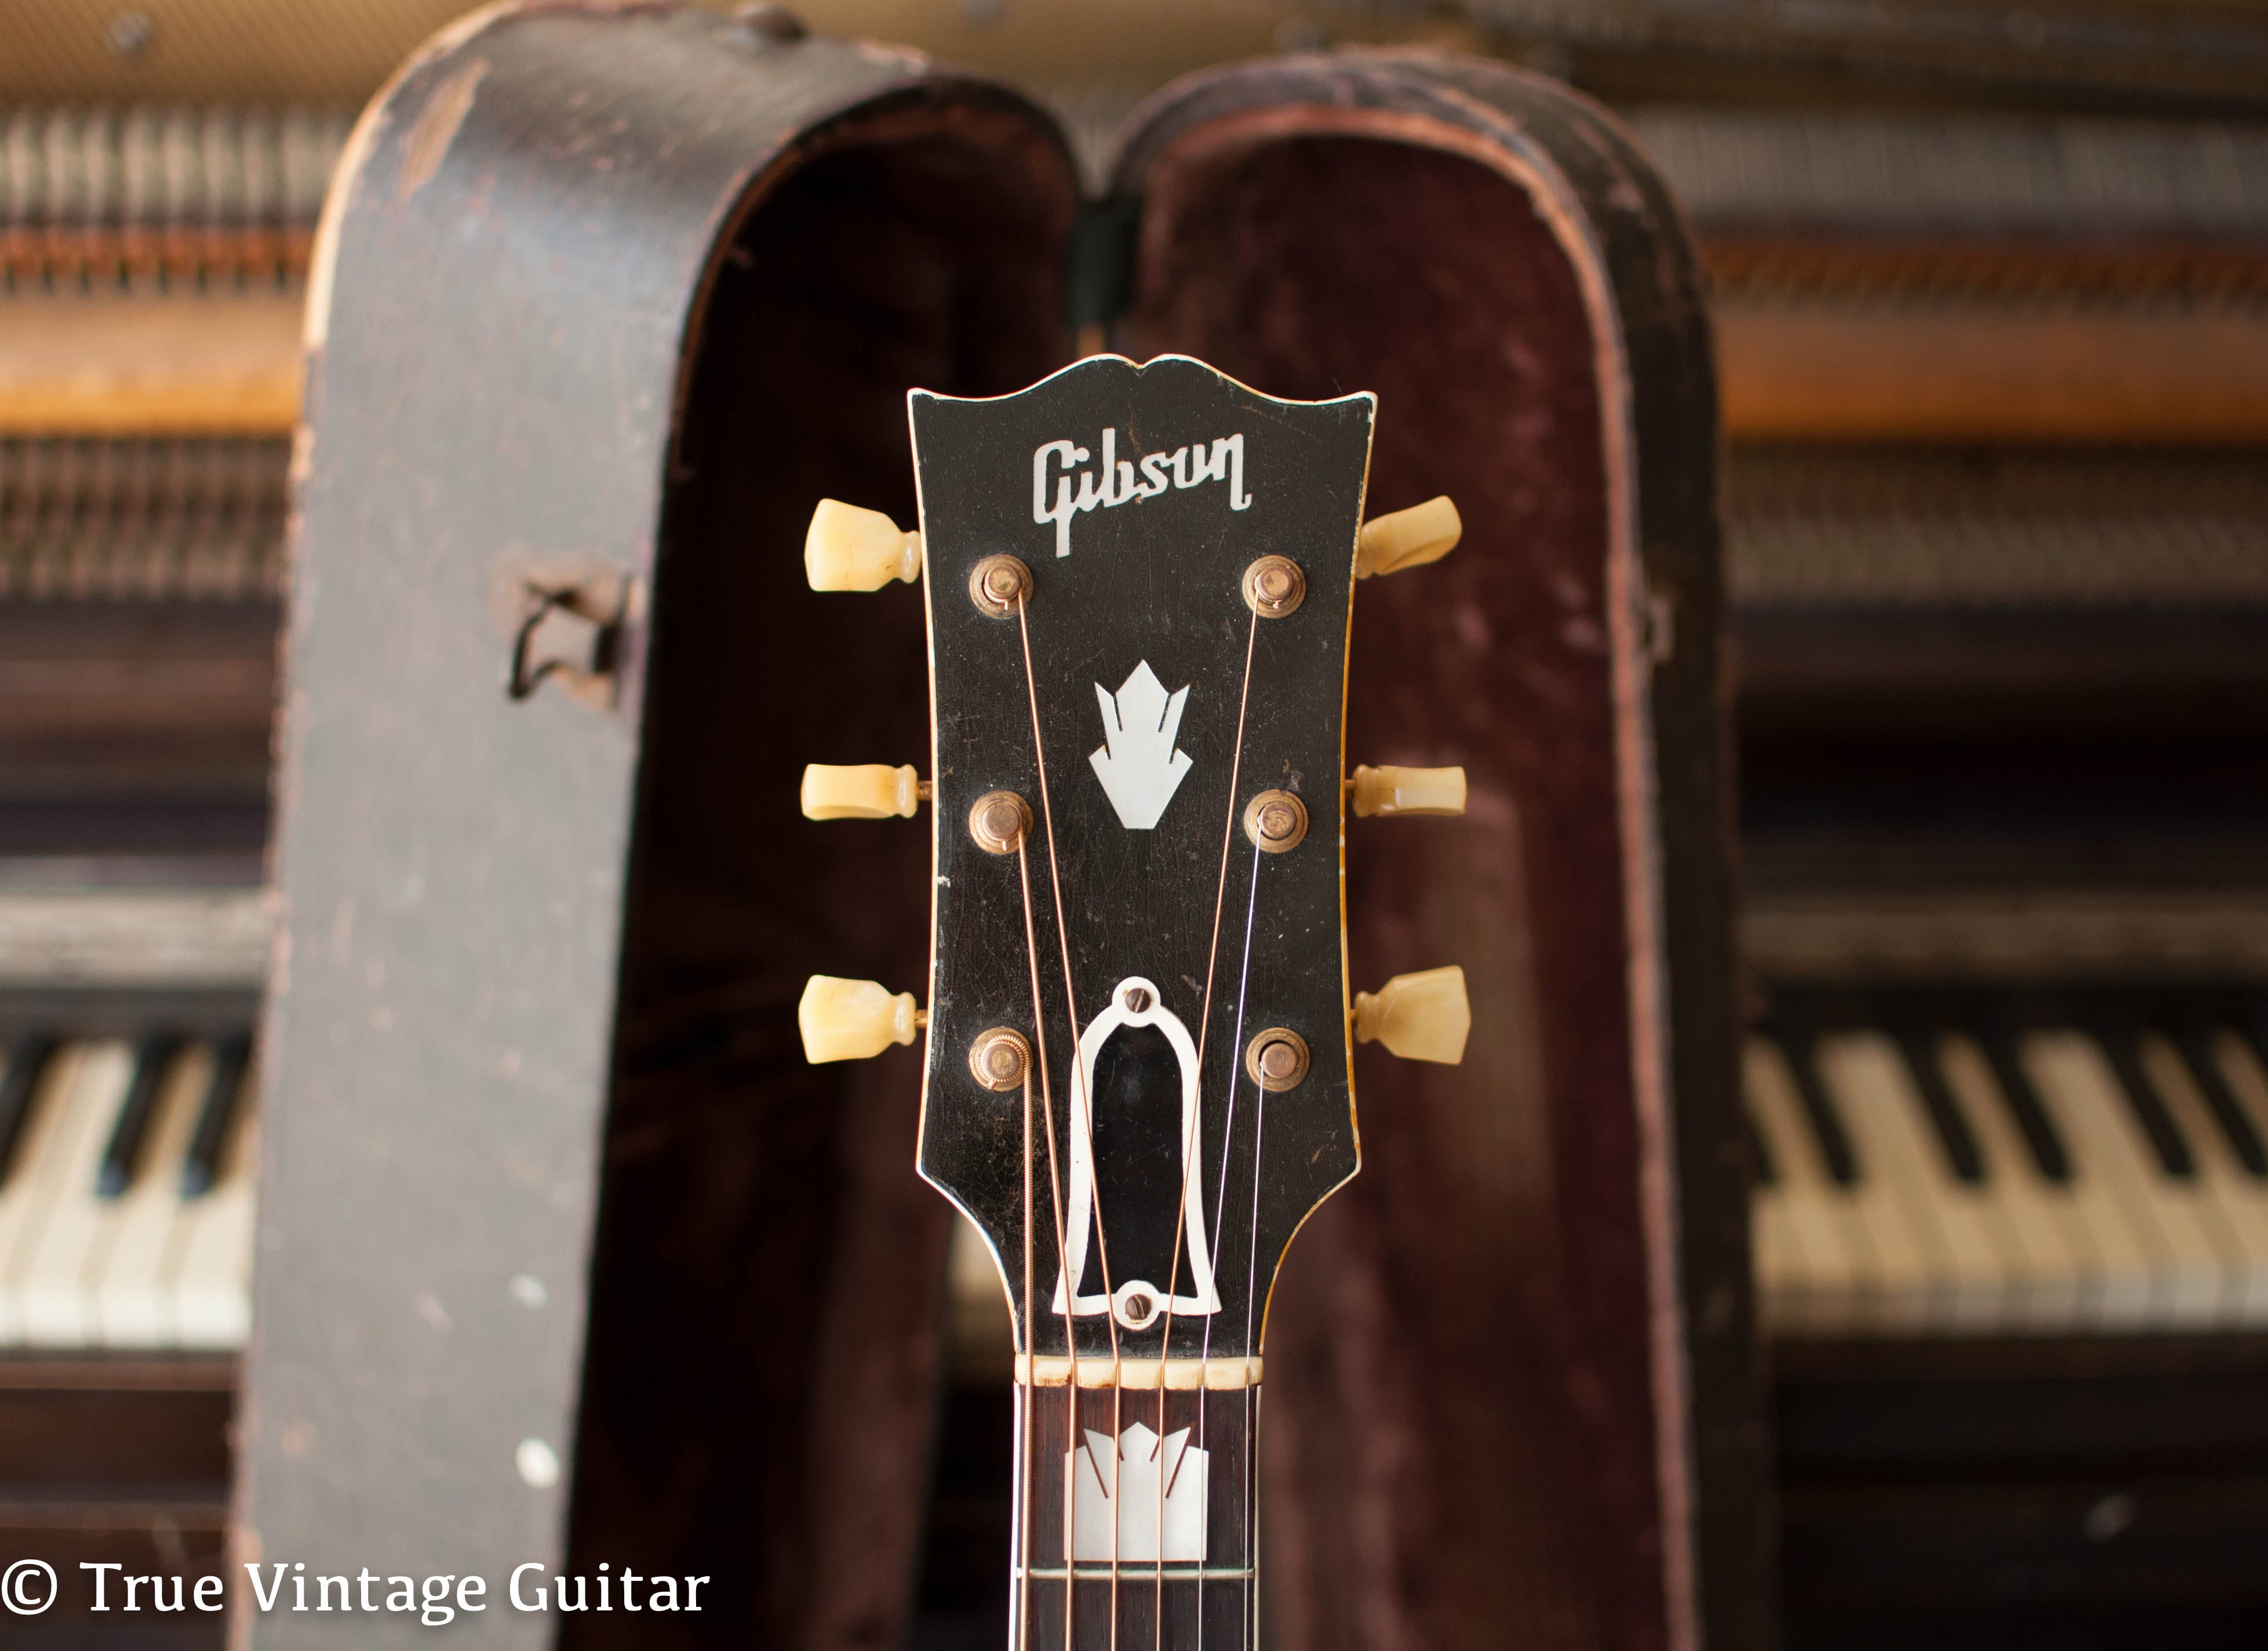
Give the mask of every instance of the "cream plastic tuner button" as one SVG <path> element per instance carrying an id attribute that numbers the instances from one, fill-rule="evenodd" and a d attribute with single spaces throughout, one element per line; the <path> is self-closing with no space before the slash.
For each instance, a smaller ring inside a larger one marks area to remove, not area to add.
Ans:
<path id="1" fill-rule="evenodd" d="M 911 583 L 918 579 L 923 563 L 921 534 L 900 529 L 887 514 L 824 498 L 814 510 L 807 533 L 805 555 L 808 582 L 814 591 L 876 591 L 893 579 Z"/>
<path id="2" fill-rule="evenodd" d="M 910 993 L 892 994 L 877 982 L 811 976 L 798 1006 L 799 1025 L 807 1061 L 813 1064 L 872 1058 L 892 1045 L 910 1044 L 917 1027 L 926 1021 Z"/>
<path id="3" fill-rule="evenodd" d="M 811 820 L 870 819 L 914 816 L 927 790 L 911 765 L 872 764 L 844 766 L 809 764 L 804 771 L 800 792 L 801 812 Z"/>
<path id="4" fill-rule="evenodd" d="M 1435 815 L 1461 815 L 1465 812 L 1467 785 L 1462 767 L 1422 768 L 1359 765 L 1350 783 L 1353 811 L 1359 816 Z"/>
<path id="5" fill-rule="evenodd" d="M 1355 998 L 1354 1036 L 1359 1043 L 1378 1042 L 1401 1058 L 1459 1065 L 1471 1022 L 1462 968 L 1453 965 L 1392 977 L 1376 993 L 1360 992 Z"/>
<path id="6" fill-rule="evenodd" d="M 1462 521 L 1456 508 L 1448 496 L 1440 496 L 1423 504 L 1377 517 L 1364 524 L 1359 533 L 1355 571 L 1358 579 L 1388 573 L 1436 561 L 1455 548 L 1462 535 Z"/>

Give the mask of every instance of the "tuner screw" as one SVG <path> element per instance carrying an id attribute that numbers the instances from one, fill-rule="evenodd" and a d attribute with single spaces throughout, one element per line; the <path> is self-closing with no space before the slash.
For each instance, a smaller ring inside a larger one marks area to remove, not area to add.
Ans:
<path id="1" fill-rule="evenodd" d="M 1303 572 L 1297 564 L 1284 556 L 1271 555 L 1260 557 L 1248 566 L 1242 579 L 1242 593 L 1247 605 L 1260 617 L 1274 618 L 1288 615 L 1301 606 L 1306 593 L 1306 583 Z"/>
<path id="2" fill-rule="evenodd" d="M 1258 1033 L 1248 1045 L 1244 1064 L 1248 1076 L 1266 1093 L 1282 1093 L 1296 1087 L 1307 1076 L 1311 1067 L 1311 1053 L 1306 1041 L 1289 1028 L 1271 1028 Z"/>
<path id="3" fill-rule="evenodd" d="M 1354 574 L 1359 579 L 1428 564 L 1444 556 L 1460 542 L 1462 521 L 1453 502 L 1446 496 L 1440 496 L 1423 504 L 1373 519 L 1359 529 Z"/>
<path id="4" fill-rule="evenodd" d="M 1381 1042 L 1390 1052 L 1403 1058 L 1459 1065 L 1470 1026 L 1470 1011 L 1462 968 L 1452 965 L 1392 977 L 1375 993 L 1356 993 L 1353 1022 L 1354 1039 L 1359 1043 Z"/>
<path id="5" fill-rule="evenodd" d="M 807 532 L 805 556 L 808 584 L 814 592 L 875 592 L 895 579 L 912 583 L 919 578 L 923 561 L 922 534 L 900 529 L 887 514 L 824 498 L 814 512 Z"/>
<path id="6" fill-rule="evenodd" d="M 1033 589 L 1033 577 L 1028 567 L 1016 557 L 1004 553 L 984 556 L 972 567 L 968 579 L 969 597 L 979 610 L 994 618 L 1011 616 L 1029 599 Z"/>
<path id="7" fill-rule="evenodd" d="M 1309 825 L 1307 807 L 1297 795 L 1284 790 L 1267 790 L 1254 795 L 1243 813 L 1243 828 L 1248 840 L 1265 853 L 1284 853 L 1297 846 L 1305 837 Z"/>
<path id="8" fill-rule="evenodd" d="M 1031 1046 L 1020 1032 L 1008 1027 L 994 1027 L 978 1035 L 968 1053 L 969 1070 L 979 1085 L 990 1091 L 1005 1094 L 1019 1089 L 1024 1082 L 1031 1064 Z"/>
<path id="9" fill-rule="evenodd" d="M 1003 856 L 1016 851 L 1023 844 L 1033 822 L 1029 807 L 1020 795 L 1009 790 L 990 792 L 978 798 L 968 813 L 968 829 L 973 840 L 984 852 Z"/>

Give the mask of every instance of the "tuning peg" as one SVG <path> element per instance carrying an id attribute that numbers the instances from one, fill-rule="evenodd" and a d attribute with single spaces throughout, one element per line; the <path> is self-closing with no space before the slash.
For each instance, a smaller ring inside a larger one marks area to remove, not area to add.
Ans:
<path id="1" fill-rule="evenodd" d="M 923 556 L 921 534 L 900 529 L 887 514 L 824 498 L 814 511 L 806 538 L 805 557 L 809 585 L 814 591 L 876 591 L 893 579 L 911 583 L 919 578 Z"/>
<path id="2" fill-rule="evenodd" d="M 819 820 L 912 817 L 930 790 L 909 764 L 895 767 L 880 764 L 843 766 L 809 763 L 803 773 L 800 793 L 801 811 L 807 819 Z"/>
<path id="3" fill-rule="evenodd" d="M 1403 1058 L 1459 1065 L 1470 1026 L 1470 1013 L 1462 968 L 1453 965 L 1392 977 L 1376 993 L 1360 992 L 1355 998 L 1354 1034 L 1357 1043 L 1380 1042 L 1392 1053 Z"/>
<path id="4" fill-rule="evenodd" d="M 1424 768 L 1359 765 L 1348 784 L 1354 812 L 1358 816 L 1434 815 L 1462 815 L 1465 811 L 1467 784 L 1462 767 Z"/>
<path id="5" fill-rule="evenodd" d="M 812 1064 L 872 1058 L 893 1044 L 910 1044 L 917 1027 L 926 1024 L 927 1015 L 917 1008 L 912 993 L 892 994 L 877 982 L 812 976 L 798 1006 L 799 1026 L 807 1061 Z"/>
<path id="6" fill-rule="evenodd" d="M 1440 496 L 1423 504 L 1377 517 L 1364 524 L 1358 535 L 1357 579 L 1388 573 L 1436 561 L 1455 548 L 1462 535 L 1462 521 L 1456 508 L 1448 496 Z"/>

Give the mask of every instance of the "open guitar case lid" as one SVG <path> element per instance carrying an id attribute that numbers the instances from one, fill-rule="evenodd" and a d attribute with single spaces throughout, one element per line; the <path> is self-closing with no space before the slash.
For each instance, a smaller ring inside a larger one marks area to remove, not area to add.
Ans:
<path id="1" fill-rule="evenodd" d="M 1467 970 L 1475 1027 L 1462 1068 L 1359 1060 L 1368 1163 L 1293 1247 L 1270 1312 L 1263 1529 L 1271 1633 L 1283 1646 L 1751 1646 L 1770 1618 L 1738 1109 L 1712 369 L 1693 259 L 1663 185 L 1615 121 L 1560 85 L 1488 63 L 1373 52 L 1280 56 L 1180 81 L 1136 115 L 1108 198 L 1087 204 L 1057 122 L 1025 98 L 907 52 L 667 6 L 536 4 L 479 12 L 428 45 L 364 115 L 333 188 L 311 281 L 306 420 L 298 446 L 276 851 L 284 917 L 264 1031 L 256 1313 L 241 1436 L 235 1559 L 503 1580 L 519 1564 L 712 1577 L 697 1617 L 468 1613 L 450 1631 L 478 1646 L 889 1644 L 909 1619 L 939 1392 L 947 1205 L 913 1176 L 917 1056 L 807 1067 L 793 1013 L 806 973 L 922 980 L 928 849 L 922 827 L 811 825 L 795 806 L 805 762 L 904 762 L 927 748 L 919 596 L 814 596 L 799 555 L 812 505 L 828 495 L 914 520 L 904 392 L 1011 393 L 1069 360 L 1082 322 L 1135 359 L 1180 350 L 1278 397 L 1379 393 L 1372 512 L 1452 494 L 1466 526 L 1454 556 L 1359 594 L 1347 748 L 1366 762 L 1464 764 L 1472 796 L 1463 821 L 1358 829 L 1347 844 L 1350 949 L 1359 982 L 1453 960 Z M 253 1647 L 337 1646 L 337 1618 L 277 1611 L 242 1624 Z"/>

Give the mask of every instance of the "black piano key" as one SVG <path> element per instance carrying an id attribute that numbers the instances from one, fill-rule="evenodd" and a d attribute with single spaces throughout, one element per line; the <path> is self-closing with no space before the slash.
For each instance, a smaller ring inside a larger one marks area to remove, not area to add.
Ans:
<path id="1" fill-rule="evenodd" d="M 2141 1126 L 2162 1168 L 2170 1178 L 2194 1179 L 2196 1168 L 2193 1153 L 2141 1061 L 2138 1034 L 2130 1027 L 2113 1024 L 2089 1028 L 2110 1058 L 2131 1110 Z"/>
<path id="2" fill-rule="evenodd" d="M 2014 1036 L 2004 1030 L 1990 1029 L 1978 1032 L 1976 1038 L 1992 1072 L 2000 1092 L 2042 1176 L 2054 1183 L 2068 1183 L 2073 1177 L 2070 1155 L 2022 1065 Z"/>
<path id="3" fill-rule="evenodd" d="M 210 1190 L 217 1176 L 218 1162 L 244 1083 L 250 1056 L 251 1040 L 249 1033 L 237 1033 L 218 1040 L 214 1050 L 214 1065 L 180 1178 L 179 1191 L 184 1199 L 199 1198 Z"/>
<path id="4" fill-rule="evenodd" d="M 119 1198 L 130 1187 L 154 1116 L 164 1075 L 182 1041 L 176 1034 L 158 1033 L 145 1036 L 137 1045 L 131 1080 L 99 1168 L 96 1192 L 100 1198 Z"/>
<path id="5" fill-rule="evenodd" d="M 1747 1115 L 1743 1109 L 1756 1185 L 1762 1187 L 1776 1186 L 1778 1178 L 1776 1165 L 1764 1134 L 1752 1115 Z"/>
<path id="6" fill-rule="evenodd" d="M 1852 1143 L 1840 1119 L 1817 1065 L 1815 1042 L 1808 1033 L 1792 1033 L 1782 1036 L 1807 1121 L 1811 1127 L 1830 1177 L 1839 1185 L 1855 1185 L 1861 1171 Z"/>
<path id="7" fill-rule="evenodd" d="M 33 1033 L 19 1036 L 10 1048 L 4 1073 L 0 1073 L 0 1186 L 4 1186 L 11 1174 L 17 1152 L 27 1124 L 39 1084 L 55 1050 L 55 1040 L 48 1035 Z"/>
<path id="8" fill-rule="evenodd" d="M 1955 1177 L 1967 1184 L 1982 1184 L 1985 1176 L 1981 1150 L 1971 1127 L 1942 1073 L 1934 1033 L 1908 1027 L 1896 1032 L 1896 1042 L 1924 1101 L 1925 1107 Z"/>
<path id="9" fill-rule="evenodd" d="M 2268 1180 L 2268 1150 L 2251 1118 L 2229 1086 L 2213 1050 L 2211 1036 L 2205 1028 L 2194 1027 L 2183 1029 L 2174 1039 L 2183 1060 L 2237 1160 L 2250 1176 Z"/>

